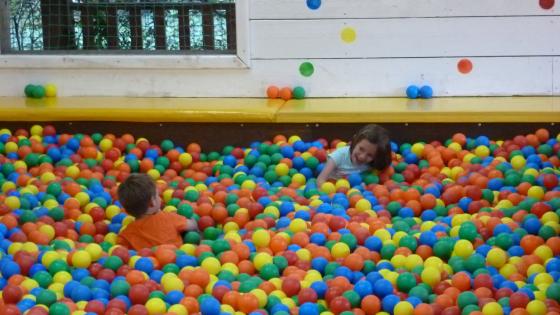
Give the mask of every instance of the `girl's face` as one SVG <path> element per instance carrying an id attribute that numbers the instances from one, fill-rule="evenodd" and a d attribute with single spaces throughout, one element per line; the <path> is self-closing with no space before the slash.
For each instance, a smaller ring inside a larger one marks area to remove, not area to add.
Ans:
<path id="1" fill-rule="evenodd" d="M 351 161 L 355 164 L 363 165 L 364 164 L 370 164 L 375 158 L 377 150 L 377 145 L 370 142 L 366 139 L 362 139 L 355 145 L 354 149 L 351 153 Z"/>

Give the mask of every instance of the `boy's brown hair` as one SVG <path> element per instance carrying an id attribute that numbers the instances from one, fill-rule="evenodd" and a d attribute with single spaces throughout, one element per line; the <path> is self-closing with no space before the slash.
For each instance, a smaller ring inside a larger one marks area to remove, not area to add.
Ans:
<path id="1" fill-rule="evenodd" d="M 377 146 L 376 156 L 370 164 L 371 167 L 377 170 L 382 170 L 388 167 L 391 162 L 392 154 L 389 133 L 385 128 L 375 124 L 368 124 L 357 132 L 353 137 L 350 144 L 350 152 L 353 152 L 355 145 L 359 142 L 364 139 Z"/>
<path id="2" fill-rule="evenodd" d="M 156 195 L 156 187 L 154 181 L 146 174 L 139 174 L 135 173 L 130 175 L 118 188 L 118 196 L 120 201 L 127 213 L 137 218 L 142 216 L 147 212 L 151 199 Z"/>

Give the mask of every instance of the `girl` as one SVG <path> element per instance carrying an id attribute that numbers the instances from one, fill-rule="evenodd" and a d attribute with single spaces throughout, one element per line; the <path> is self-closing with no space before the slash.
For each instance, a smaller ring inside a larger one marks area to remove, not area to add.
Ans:
<path id="1" fill-rule="evenodd" d="M 364 127 L 353 136 L 349 146 L 341 147 L 330 153 L 325 166 L 317 178 L 317 184 L 319 189 L 328 178 L 339 178 L 354 173 L 359 173 L 371 169 L 382 170 L 391 164 L 391 148 L 388 131 L 382 127 L 375 124 L 369 124 Z"/>

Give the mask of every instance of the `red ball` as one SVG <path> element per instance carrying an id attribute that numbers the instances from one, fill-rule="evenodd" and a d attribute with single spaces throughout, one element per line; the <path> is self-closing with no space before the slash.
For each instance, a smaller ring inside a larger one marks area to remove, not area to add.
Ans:
<path id="1" fill-rule="evenodd" d="M 207 228 L 209 227 L 213 227 L 215 224 L 215 222 L 211 216 L 201 216 L 198 222 L 199 229 L 202 231 Z"/>
<path id="2" fill-rule="evenodd" d="M 149 314 L 147 308 L 143 305 L 133 305 L 128 311 L 128 315 L 147 315 Z"/>
<path id="3" fill-rule="evenodd" d="M 19 302 L 23 296 L 23 290 L 18 286 L 10 284 L 7 284 L 2 291 L 2 296 L 5 303 L 10 304 L 15 304 Z"/>
<path id="4" fill-rule="evenodd" d="M 129 297 L 133 305 L 134 304 L 145 304 L 146 302 L 149 298 L 150 293 L 149 288 L 142 284 L 136 284 L 132 286 L 131 287 L 129 291 Z"/>
<path id="5" fill-rule="evenodd" d="M 318 298 L 317 294 L 314 289 L 308 288 L 303 288 L 298 294 L 298 301 L 300 305 L 307 302 L 313 303 L 317 303 L 316 302 Z"/>
<path id="6" fill-rule="evenodd" d="M 343 312 L 352 310 L 351 309 L 351 305 L 349 301 L 344 297 L 342 296 L 338 296 L 333 299 L 329 305 L 330 308 L 333 313 L 337 315 Z"/>
<path id="7" fill-rule="evenodd" d="M 286 295 L 290 297 L 298 294 L 301 288 L 300 281 L 296 279 L 291 277 L 288 277 L 283 280 L 282 285 L 282 292 L 283 290 L 286 294 Z"/>
<path id="8" fill-rule="evenodd" d="M 103 303 L 101 301 L 95 300 L 93 300 L 88 302 L 84 310 L 87 312 L 90 312 L 95 313 L 98 315 L 103 315 L 105 311 L 105 307 Z"/>
<path id="9" fill-rule="evenodd" d="M 510 306 L 512 310 L 516 308 L 525 308 L 528 303 L 530 302 L 530 298 L 525 294 L 520 292 L 514 292 L 510 297 Z"/>

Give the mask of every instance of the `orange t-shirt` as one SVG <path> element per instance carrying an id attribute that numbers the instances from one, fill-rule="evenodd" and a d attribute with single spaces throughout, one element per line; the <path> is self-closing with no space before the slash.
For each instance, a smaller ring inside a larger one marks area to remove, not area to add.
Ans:
<path id="1" fill-rule="evenodd" d="M 136 220 L 127 225 L 125 229 L 119 233 L 116 243 L 137 250 L 144 248 L 150 248 L 157 245 L 172 244 L 179 247 L 184 243 L 180 233 L 187 230 L 188 222 L 186 218 L 175 213 L 159 211 L 158 213 L 146 216 Z"/>

